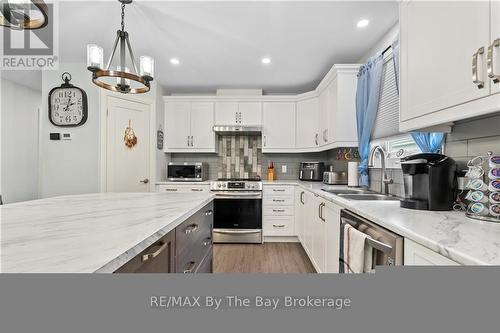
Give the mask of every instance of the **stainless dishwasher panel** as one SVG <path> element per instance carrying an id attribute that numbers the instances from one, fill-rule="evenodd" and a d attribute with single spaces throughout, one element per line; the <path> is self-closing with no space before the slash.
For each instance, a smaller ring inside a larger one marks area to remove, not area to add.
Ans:
<path id="1" fill-rule="evenodd" d="M 344 268 L 344 255 L 343 251 L 344 247 L 344 228 L 346 224 L 350 224 L 355 228 L 371 237 L 371 239 L 367 239 L 367 244 L 364 246 L 371 246 L 373 249 L 373 267 L 387 265 L 403 265 L 403 254 L 404 238 L 356 214 L 344 209 L 341 212 L 340 237 L 339 266 L 339 273 L 345 273 Z"/>

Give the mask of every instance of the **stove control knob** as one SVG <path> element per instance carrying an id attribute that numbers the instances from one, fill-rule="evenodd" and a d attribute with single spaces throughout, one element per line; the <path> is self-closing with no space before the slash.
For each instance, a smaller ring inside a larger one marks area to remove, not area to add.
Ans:
<path id="1" fill-rule="evenodd" d="M 217 186 L 219 188 L 223 187 L 221 186 L 223 185 L 219 183 Z"/>

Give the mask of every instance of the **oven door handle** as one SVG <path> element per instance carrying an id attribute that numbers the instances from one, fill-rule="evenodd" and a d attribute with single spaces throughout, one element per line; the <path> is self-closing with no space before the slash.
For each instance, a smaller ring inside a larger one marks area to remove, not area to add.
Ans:
<path id="1" fill-rule="evenodd" d="M 216 196 L 216 198 L 261 198 L 263 194 L 259 193 L 217 193 Z"/>
<path id="2" fill-rule="evenodd" d="M 259 230 L 233 230 L 223 229 L 219 229 L 217 230 L 213 230 L 214 233 L 229 234 L 246 234 L 259 233 L 261 232 L 260 228 Z"/>

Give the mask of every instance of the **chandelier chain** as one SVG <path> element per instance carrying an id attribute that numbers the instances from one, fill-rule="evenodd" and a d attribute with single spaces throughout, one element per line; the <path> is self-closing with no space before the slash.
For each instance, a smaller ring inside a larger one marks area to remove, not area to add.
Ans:
<path id="1" fill-rule="evenodd" d="M 124 22 L 125 13 L 124 12 L 125 8 L 125 4 L 123 3 L 122 2 L 121 9 L 121 29 L 122 31 L 126 30 L 123 28 L 125 27 Z"/>

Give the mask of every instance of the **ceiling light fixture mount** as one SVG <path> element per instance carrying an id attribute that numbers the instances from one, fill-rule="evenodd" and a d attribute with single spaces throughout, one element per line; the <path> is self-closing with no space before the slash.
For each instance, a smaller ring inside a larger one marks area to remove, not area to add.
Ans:
<path id="1" fill-rule="evenodd" d="M 138 71 L 131 45 L 129 39 L 129 35 L 125 28 L 124 20 L 125 16 L 125 5 L 132 3 L 132 0 L 118 0 L 121 4 L 121 29 L 117 32 L 112 51 L 107 63 L 106 67 L 103 68 L 103 48 L 95 44 L 91 44 L 87 45 L 87 69 L 92 72 L 92 79 L 93 83 L 102 88 L 116 92 L 136 94 L 141 93 L 147 93 L 150 89 L 150 82 L 153 81 L 154 65 L 154 59 L 148 56 L 140 56 L 140 70 Z M 117 49 L 119 43 L 119 65 L 115 71 L 110 69 Z M 134 72 L 130 72 L 126 66 L 127 60 L 127 52 L 133 67 Z M 131 82 L 134 82 L 134 86 L 131 86 Z"/>
<path id="2" fill-rule="evenodd" d="M 9 28 L 17 30 L 29 30 L 40 29 L 44 27 L 48 24 L 48 7 L 43 0 L 33 0 L 16 3 L 5 1 L 0 1 L 0 25 Z"/>
<path id="3" fill-rule="evenodd" d="M 261 59 L 262 64 L 263 64 L 267 65 L 271 63 L 271 59 L 269 57 L 265 57 Z"/>

